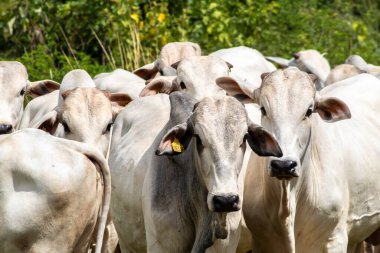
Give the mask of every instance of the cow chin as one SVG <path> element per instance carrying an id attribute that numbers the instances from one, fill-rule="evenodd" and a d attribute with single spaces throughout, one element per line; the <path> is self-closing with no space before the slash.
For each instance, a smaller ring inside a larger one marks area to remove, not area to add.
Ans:
<path id="1" fill-rule="evenodd" d="M 235 193 L 208 193 L 207 199 L 207 203 L 208 207 L 211 212 L 224 213 L 239 211 L 241 208 L 241 203 L 240 199 L 239 194 Z"/>

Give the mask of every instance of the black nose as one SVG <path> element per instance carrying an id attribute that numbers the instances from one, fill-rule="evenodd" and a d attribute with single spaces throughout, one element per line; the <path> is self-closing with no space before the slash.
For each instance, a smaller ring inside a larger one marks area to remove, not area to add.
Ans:
<path id="1" fill-rule="evenodd" d="M 290 160 L 272 160 L 270 164 L 271 168 L 271 176 L 277 177 L 277 178 L 281 179 L 285 178 L 298 177 L 298 175 L 296 172 L 296 170 L 297 162 Z"/>
<path id="2" fill-rule="evenodd" d="M 295 59 L 299 59 L 301 55 L 300 54 L 299 52 L 295 53 L 294 52 L 293 56 Z"/>
<path id="3" fill-rule="evenodd" d="M 231 195 L 229 196 L 214 196 L 213 199 L 213 203 L 215 212 L 230 212 L 237 211 L 240 209 L 239 206 L 239 196 L 237 195 Z"/>
<path id="4" fill-rule="evenodd" d="M 11 132 L 13 128 L 12 125 L 6 124 L 0 124 L 0 134 L 7 134 Z"/>

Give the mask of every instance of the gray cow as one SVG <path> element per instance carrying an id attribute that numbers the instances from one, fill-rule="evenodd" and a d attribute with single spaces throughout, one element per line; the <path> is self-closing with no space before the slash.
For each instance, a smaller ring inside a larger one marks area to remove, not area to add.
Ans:
<path id="1" fill-rule="evenodd" d="M 214 98 L 208 97 L 199 102 L 185 94 L 177 92 L 170 95 L 171 112 L 169 121 L 154 141 L 153 147 L 145 153 L 145 165 L 148 169 L 143 186 L 142 210 L 145 226 L 148 252 L 207 252 L 234 252 L 238 244 L 240 216 L 237 211 L 241 209 L 241 199 L 238 178 L 241 170 L 246 140 L 257 154 L 281 156 L 281 152 L 274 137 L 261 127 L 249 122 L 243 105 L 231 97 Z M 180 146 L 180 150 L 176 150 L 175 144 Z"/>

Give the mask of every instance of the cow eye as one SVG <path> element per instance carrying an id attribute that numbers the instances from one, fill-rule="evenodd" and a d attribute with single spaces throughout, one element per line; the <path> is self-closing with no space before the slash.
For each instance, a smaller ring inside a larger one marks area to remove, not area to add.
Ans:
<path id="1" fill-rule="evenodd" d="M 243 140 L 240 146 L 240 147 L 244 147 L 244 146 L 246 143 L 247 137 L 247 133 L 243 138 Z"/>
<path id="2" fill-rule="evenodd" d="M 199 145 L 203 146 L 202 140 L 201 139 L 198 134 L 195 134 L 197 145 Z"/>
<path id="3" fill-rule="evenodd" d="M 263 106 L 261 107 L 260 108 L 262 115 L 262 116 L 266 116 L 266 111 L 264 107 Z"/>
<path id="4" fill-rule="evenodd" d="M 65 133 L 70 133 L 71 132 L 69 127 L 66 122 L 62 122 L 62 125 L 64 129 Z"/>
<path id="5" fill-rule="evenodd" d="M 103 134 L 110 132 L 111 128 L 113 124 L 113 122 L 110 122 L 107 126 Z"/>
<path id="6" fill-rule="evenodd" d="M 20 92 L 19 95 L 22 96 L 25 94 L 26 90 L 24 87 Z"/>
<path id="7" fill-rule="evenodd" d="M 306 112 L 305 117 L 310 117 L 313 112 L 313 111 L 310 107 Z"/>
<path id="8" fill-rule="evenodd" d="M 182 80 L 180 83 L 181 90 L 182 89 L 186 89 L 186 86 Z"/>

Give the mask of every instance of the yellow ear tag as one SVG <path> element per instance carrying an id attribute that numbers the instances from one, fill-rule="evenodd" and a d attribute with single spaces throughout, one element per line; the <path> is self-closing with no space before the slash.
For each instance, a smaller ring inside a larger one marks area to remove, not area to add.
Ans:
<path id="1" fill-rule="evenodd" d="M 178 153 L 180 153 L 184 151 L 184 147 L 183 146 L 176 137 L 175 139 L 174 137 L 174 140 L 171 145 L 173 150 L 174 151 Z"/>

